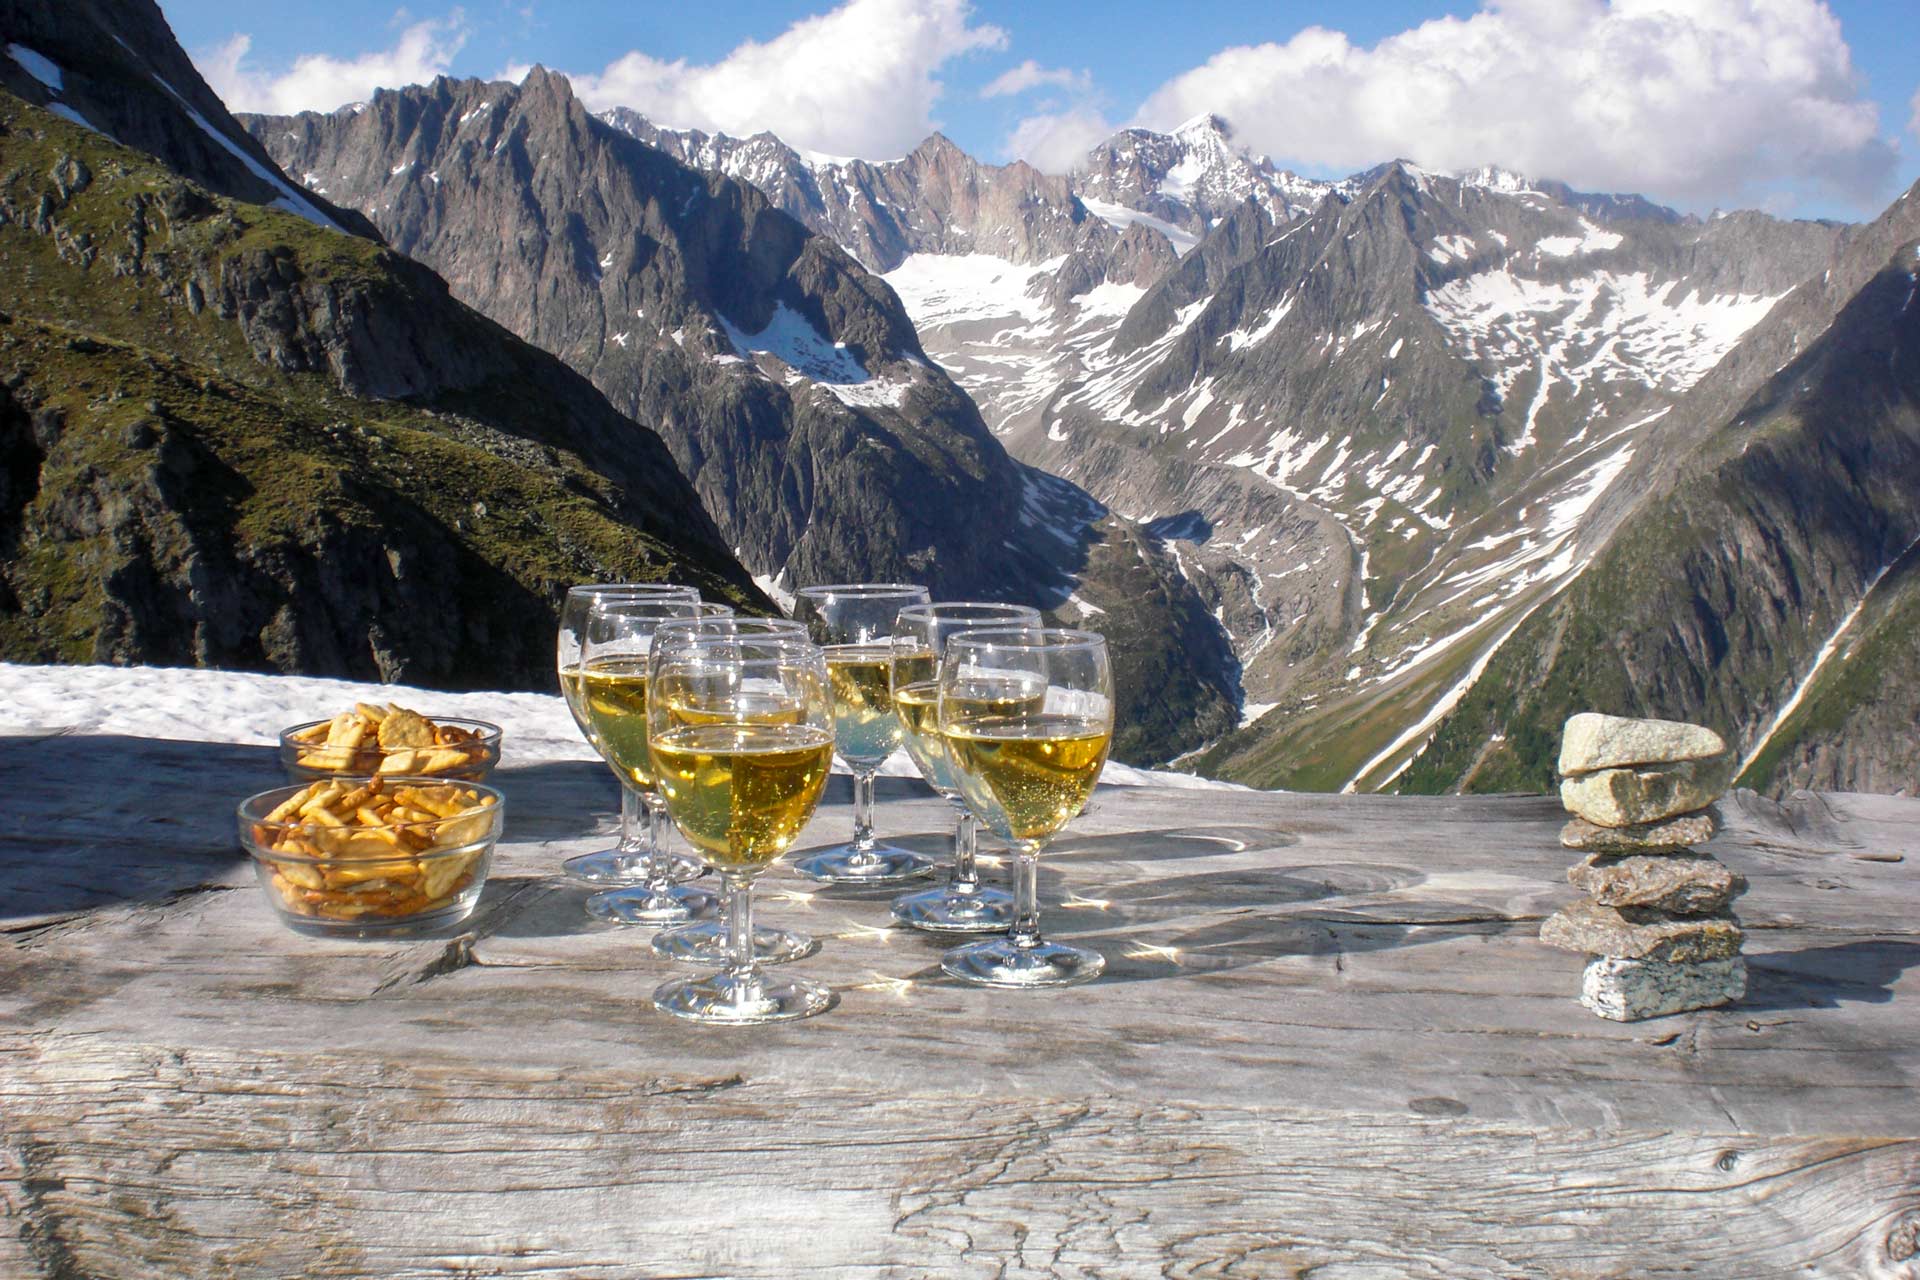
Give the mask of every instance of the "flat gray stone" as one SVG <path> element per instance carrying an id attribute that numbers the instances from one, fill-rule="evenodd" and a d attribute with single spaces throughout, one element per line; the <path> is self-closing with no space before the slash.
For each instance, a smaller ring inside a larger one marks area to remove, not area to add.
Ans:
<path id="1" fill-rule="evenodd" d="M 1560 795 L 1567 810 L 1599 826 L 1616 828 L 1653 823 L 1708 807 L 1726 791 L 1735 773 L 1735 762 L 1730 752 L 1718 757 L 1651 768 L 1613 768 L 1563 778 Z"/>
<path id="2" fill-rule="evenodd" d="M 1720 735 L 1708 727 L 1668 720 L 1626 718 L 1585 711 L 1571 717 L 1565 722 L 1558 768 L 1563 776 L 1616 767 L 1671 763 L 1712 758 L 1727 753 L 1727 745 Z"/>
<path id="3" fill-rule="evenodd" d="M 1638 824 L 1615 828 L 1601 826 L 1579 817 L 1571 818 L 1562 829 L 1560 838 L 1563 846 L 1575 850 L 1614 853 L 1651 853 L 1680 851 L 1710 840 L 1720 829 L 1719 816 L 1711 807 L 1656 823 Z"/>
<path id="4" fill-rule="evenodd" d="M 1540 929 L 1540 941 L 1557 948 L 1591 955 L 1681 963 L 1717 959 L 1737 954 L 1745 938 L 1737 920 L 1728 914 L 1676 917 L 1660 911 L 1639 907 L 1616 908 L 1581 900 L 1548 917 Z"/>
<path id="5" fill-rule="evenodd" d="M 1581 1003 L 1599 1016 L 1616 1021 L 1634 1021 L 1727 1004 L 1744 997 L 1747 977 L 1746 961 L 1738 955 L 1722 959 L 1683 963 L 1601 957 L 1589 962 L 1583 976 Z"/>
<path id="6" fill-rule="evenodd" d="M 1684 915 L 1696 915 L 1720 911 L 1747 889 L 1746 879 L 1709 854 L 1680 853 L 1659 855 L 1594 853 L 1568 870 L 1568 881 L 1601 905 L 1613 907 L 1640 907 Z"/>

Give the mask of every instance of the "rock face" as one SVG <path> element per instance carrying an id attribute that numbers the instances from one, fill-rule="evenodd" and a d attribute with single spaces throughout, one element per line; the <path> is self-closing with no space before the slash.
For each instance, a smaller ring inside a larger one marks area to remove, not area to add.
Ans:
<path id="1" fill-rule="evenodd" d="M 1673 918 L 1658 910 L 1636 907 L 1615 908 L 1584 900 L 1569 906 L 1547 919 L 1541 928 L 1540 941 L 1561 949 L 1623 959 L 1652 960 L 1680 964 L 1719 959 L 1737 954 L 1745 937 L 1736 920 L 1725 914 Z"/>
<path id="2" fill-rule="evenodd" d="M 1568 870 L 1568 881 L 1600 905 L 1612 907 L 1642 907 L 1684 916 L 1721 911 L 1748 887 L 1745 879 L 1708 854 L 1624 855 L 1596 853 Z"/>
<path id="3" fill-rule="evenodd" d="M 1571 849 L 1612 853 L 1652 853 L 1682 849 L 1706 842 L 1717 833 L 1719 826 L 1717 815 L 1711 808 L 1652 824 L 1636 824 L 1618 828 L 1601 826 L 1579 817 L 1571 818 L 1561 830 L 1561 844 Z"/>
<path id="4" fill-rule="evenodd" d="M 680 579 L 743 607 L 769 607 L 732 556 L 657 437 L 615 412 L 582 377 L 452 300 L 433 273 L 366 237 L 344 234 L 307 216 L 218 196 L 89 128 L 0 93 L 0 580 L 0 654 L 10 660 L 190 664 L 486 688 L 551 688 L 552 634 L 564 586 L 593 577 Z M 104 83 L 104 74 L 66 65 L 62 84 Z M 151 138 L 192 137 L 187 134 L 148 122 Z"/>
<path id="5" fill-rule="evenodd" d="M 1581 1001 L 1592 1012 L 1614 1021 L 1634 1021 L 1727 1004 L 1744 997 L 1748 972 L 1743 958 L 1737 956 L 1682 964 L 1604 957 L 1591 961 L 1584 971 Z"/>
<path id="6" fill-rule="evenodd" d="M 1710 759 L 1726 755 L 1728 747 L 1720 735 L 1703 726 L 1656 719 L 1637 719 L 1585 712 L 1570 717 L 1564 725 L 1558 772 L 1568 775 L 1627 766 Z"/>
<path id="7" fill-rule="evenodd" d="M 1576 815 L 1598 825 L 1617 828 L 1654 823 L 1708 807 L 1723 794 L 1732 779 L 1735 763 L 1729 754 L 1716 759 L 1684 762 L 1649 767 L 1604 769 L 1563 779 L 1560 789 L 1563 804 Z"/>

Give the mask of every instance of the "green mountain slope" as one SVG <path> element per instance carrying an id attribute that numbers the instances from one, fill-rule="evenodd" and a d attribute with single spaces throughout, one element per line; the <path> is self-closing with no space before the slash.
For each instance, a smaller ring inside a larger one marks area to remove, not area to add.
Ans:
<path id="1" fill-rule="evenodd" d="M 1911 724 L 1920 702 L 1920 684 L 1902 675 L 1913 667 L 1913 630 L 1900 633 L 1894 606 L 1851 649 L 1852 661 L 1821 671 L 1811 697 L 1769 737 L 1772 722 L 1876 580 L 1905 600 L 1905 574 L 1892 572 L 1920 535 L 1920 246 L 1920 212 L 1910 194 L 1858 246 L 1882 264 L 1818 339 L 1766 381 L 1734 416 L 1674 464 L 1678 474 L 1631 513 L 1584 573 L 1522 625 L 1399 780 L 1404 791 L 1547 789 L 1560 725 L 1570 712 L 1592 708 L 1705 722 L 1720 729 L 1747 754 L 1765 745 L 1747 780 L 1776 789 L 1811 779 L 1840 789 L 1884 785 L 1898 760 L 1912 760 L 1911 735 L 1872 724 Z M 1906 232 L 1890 260 L 1885 255 L 1888 225 Z M 1813 761 L 1829 762 L 1816 779 Z"/>
<path id="2" fill-rule="evenodd" d="M 684 579 L 743 605 L 765 605 L 654 435 L 613 411 L 582 377 L 451 299 L 438 277 L 374 241 L 321 228 L 305 217 L 213 195 L 147 156 L 4 93 L 0 97 L 0 655 L 10 659 L 185 663 L 404 680 L 453 687 L 547 687 L 556 601 L 566 583 L 601 576 Z"/>

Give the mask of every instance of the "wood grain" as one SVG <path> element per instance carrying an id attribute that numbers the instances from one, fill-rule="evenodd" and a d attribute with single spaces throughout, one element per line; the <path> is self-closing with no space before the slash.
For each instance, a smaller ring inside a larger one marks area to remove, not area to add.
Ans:
<path id="1" fill-rule="evenodd" d="M 842 990 L 841 1007 L 808 1023 L 736 1033 L 690 1027 L 653 1014 L 647 992 L 670 973 L 635 933 L 592 925 L 552 870 L 611 822 L 612 783 L 585 764 L 502 770 L 509 831 L 479 913 L 446 936 L 380 944 L 307 939 L 279 928 L 231 844 L 230 802 L 277 779 L 270 750 L 132 738 L 0 739 L 0 1276 L 660 1276 L 1851 1276 L 1920 1277 L 1920 1097 L 1911 1063 L 1920 938 L 1920 802 L 1867 796 L 1730 799 L 1714 853 L 1747 876 L 1752 996 L 1735 1008 L 1620 1026 L 1576 1005 L 1580 960 L 1537 943 L 1538 920 L 1570 897 L 1557 804 L 1538 798 L 1337 797 L 1110 789 L 1045 860 L 1048 927 L 1106 952 L 1111 975 L 1093 986 L 1047 995 L 979 992 L 940 979 L 934 940 L 881 928 L 887 893 L 818 892 L 780 871 L 765 881 L 765 916 L 819 933 L 824 950 L 802 967 Z M 883 784 L 880 829 L 937 848 L 945 807 L 920 787 Z M 824 843 L 849 830 L 842 789 L 808 833 Z"/>

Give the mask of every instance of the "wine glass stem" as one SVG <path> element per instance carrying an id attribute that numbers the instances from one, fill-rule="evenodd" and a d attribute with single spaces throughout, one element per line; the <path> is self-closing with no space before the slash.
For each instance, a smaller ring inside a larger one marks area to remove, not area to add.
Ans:
<path id="1" fill-rule="evenodd" d="M 641 798 L 646 818 L 646 844 L 644 855 L 651 870 L 650 881 L 656 890 L 670 888 L 672 884 L 672 863 L 665 855 L 667 827 L 670 819 L 662 799 L 657 795 L 642 793 Z"/>
<path id="2" fill-rule="evenodd" d="M 854 800 L 854 828 L 852 861 L 860 863 L 874 860 L 873 810 L 875 797 L 875 781 L 877 766 L 863 768 L 854 765 L 853 776 Z"/>
<path id="3" fill-rule="evenodd" d="M 961 808 L 957 816 L 953 834 L 953 868 L 949 884 L 950 890 L 963 894 L 972 894 L 980 888 L 976 862 L 977 842 L 977 824 L 970 811 Z"/>
<path id="4" fill-rule="evenodd" d="M 618 849 L 622 861 L 631 873 L 645 875 L 650 862 L 648 843 L 642 820 L 645 803 L 639 792 L 623 780 L 620 784 L 621 794 L 621 831 Z"/>
<path id="5" fill-rule="evenodd" d="M 1015 894 L 1014 917 L 1009 936 L 1015 945 L 1024 949 L 1038 946 L 1042 940 L 1040 932 L 1037 887 L 1038 848 L 1023 842 L 1015 842 L 1014 890 Z"/>
<path id="6" fill-rule="evenodd" d="M 726 945 L 729 975 L 734 981 L 735 999 L 744 1001 L 757 991 L 759 982 L 753 951 L 753 926 L 751 896 L 752 880 L 746 877 L 723 873 L 722 880 L 725 903 Z"/>

